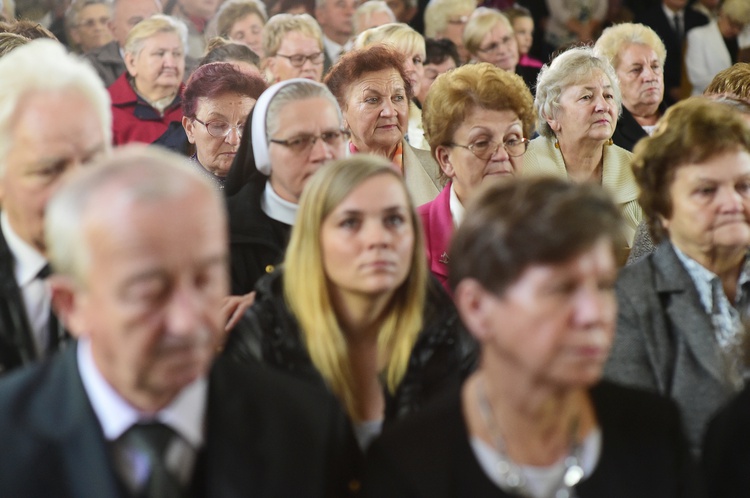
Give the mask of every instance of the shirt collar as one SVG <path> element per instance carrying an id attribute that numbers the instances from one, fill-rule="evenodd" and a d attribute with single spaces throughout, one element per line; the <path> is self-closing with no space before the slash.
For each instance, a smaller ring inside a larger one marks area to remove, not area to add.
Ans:
<path id="1" fill-rule="evenodd" d="M 142 413 L 121 397 L 102 375 L 94 363 L 89 340 L 83 339 L 78 342 L 77 350 L 78 368 L 84 388 L 102 428 L 106 439 L 110 441 L 116 440 L 134 424 L 143 420 L 151 421 L 155 419 L 167 425 L 178 433 L 195 449 L 202 448 L 204 441 L 203 431 L 206 407 L 208 383 L 206 377 L 202 377 L 185 387 L 173 401 L 154 416 Z"/>
<path id="2" fill-rule="evenodd" d="M 298 208 L 297 204 L 288 201 L 282 198 L 276 193 L 271 185 L 270 181 L 267 181 L 261 200 L 261 207 L 264 213 L 272 219 L 289 225 L 293 225 L 296 218 Z"/>
<path id="3" fill-rule="evenodd" d="M 670 9 L 662 2 L 661 7 L 670 22 L 672 22 L 673 19 L 675 15 L 677 15 L 681 18 L 683 17 L 684 13 L 684 9 L 681 9 L 676 12 Z"/>
<path id="4" fill-rule="evenodd" d="M 8 218 L 7 213 L 3 211 L 0 215 L 0 227 L 15 261 L 14 268 L 14 276 L 19 287 L 23 287 L 35 279 L 41 270 L 48 263 L 40 252 L 20 238 L 13 230 Z"/>
<path id="5" fill-rule="evenodd" d="M 454 224 L 456 228 L 461 224 L 464 219 L 465 215 L 465 209 L 455 193 L 454 183 L 452 181 L 450 187 L 450 192 L 449 205 L 451 214 Z"/>
<path id="6" fill-rule="evenodd" d="M 334 63 L 336 62 L 344 50 L 344 46 L 337 43 L 324 35 L 323 39 L 324 47 L 328 55 Z"/>

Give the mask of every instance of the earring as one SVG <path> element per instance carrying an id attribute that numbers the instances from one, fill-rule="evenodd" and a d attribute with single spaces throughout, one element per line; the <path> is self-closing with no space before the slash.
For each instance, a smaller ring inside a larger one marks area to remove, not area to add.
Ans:
<path id="1" fill-rule="evenodd" d="M 556 139 L 554 143 L 554 147 L 557 149 L 560 149 L 560 146 L 558 140 Z"/>
<path id="2" fill-rule="evenodd" d="M 606 146 L 610 146 L 613 145 L 613 140 L 611 137 L 605 144 Z"/>

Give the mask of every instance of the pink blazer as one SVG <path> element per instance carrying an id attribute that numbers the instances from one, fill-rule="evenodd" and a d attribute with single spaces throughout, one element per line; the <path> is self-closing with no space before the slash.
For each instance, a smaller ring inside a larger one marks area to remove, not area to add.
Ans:
<path id="1" fill-rule="evenodd" d="M 430 270 L 438 279 L 448 292 L 452 295 L 448 282 L 448 272 L 449 268 L 448 251 L 453 231 L 453 221 L 450 211 L 450 181 L 442 190 L 434 200 L 418 207 L 417 211 L 421 217 L 425 236 L 426 253 Z"/>

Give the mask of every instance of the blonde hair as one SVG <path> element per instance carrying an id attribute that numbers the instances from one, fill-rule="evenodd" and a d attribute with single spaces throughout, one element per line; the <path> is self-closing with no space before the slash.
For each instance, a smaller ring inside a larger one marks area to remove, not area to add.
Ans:
<path id="1" fill-rule="evenodd" d="M 355 34 L 360 32 L 359 19 L 363 18 L 365 22 L 369 20 L 372 15 L 381 12 L 389 15 L 391 23 L 396 22 L 395 16 L 384 0 L 368 0 L 357 7 L 353 17 L 353 25 Z"/>
<path id="2" fill-rule="evenodd" d="M 424 32 L 426 37 L 433 38 L 437 38 L 444 33 L 448 25 L 448 19 L 453 16 L 460 16 L 467 12 L 473 12 L 476 7 L 476 0 L 430 0 L 425 9 L 424 16 Z"/>
<path id="3" fill-rule="evenodd" d="M 658 34 L 649 27 L 642 24 L 632 23 L 622 23 L 606 28 L 594 46 L 594 51 L 599 55 L 605 57 L 616 69 L 619 63 L 619 55 L 627 45 L 639 44 L 650 47 L 655 53 L 662 68 L 664 67 L 666 56 L 666 49 L 664 44 Z"/>
<path id="4" fill-rule="evenodd" d="M 393 394 L 405 375 L 414 344 L 422 328 L 428 276 L 422 229 L 411 198 L 406 190 L 402 176 L 383 158 L 361 154 L 349 158 L 332 162 L 319 170 L 309 181 L 301 198 L 297 217 L 286 253 L 283 284 L 286 303 L 298 322 L 311 360 L 323 378 L 340 400 L 353 420 L 362 420 L 362 414 L 357 411 L 357 394 L 353 383 L 345 336 L 335 314 L 328 287 L 329 283 L 322 263 L 321 230 L 323 222 L 330 214 L 353 190 L 370 178 L 386 174 L 398 180 L 402 187 L 408 203 L 414 239 L 410 270 L 406 279 L 393 294 L 378 336 L 378 353 L 384 367 L 387 388 Z"/>
<path id="5" fill-rule="evenodd" d="M 188 35 L 187 26 L 181 21 L 173 17 L 161 14 L 157 14 L 141 21 L 132 28 L 128 34 L 124 48 L 125 52 L 135 56 L 137 56 L 143 48 L 146 40 L 159 33 L 174 33 L 178 36 L 182 44 L 183 50 L 187 47 L 187 39 Z"/>
<path id="6" fill-rule="evenodd" d="M 262 44 L 264 53 L 266 58 L 275 56 L 285 36 L 291 32 L 298 32 L 303 35 L 317 40 L 320 50 L 323 51 L 323 36 L 321 28 L 315 19 L 308 14 L 302 14 L 296 15 L 283 13 L 275 15 L 269 19 L 264 28 L 262 38 Z"/>
<path id="7" fill-rule="evenodd" d="M 362 32 L 356 39 L 354 45 L 354 49 L 360 49 L 378 43 L 384 43 L 393 47 L 405 57 L 409 54 L 414 53 L 419 54 L 423 60 L 426 56 L 426 51 L 424 37 L 405 23 L 389 23 L 377 27 L 371 28 Z"/>
<path id="8" fill-rule="evenodd" d="M 463 38 L 463 43 L 464 47 L 470 54 L 474 55 L 479 51 L 482 42 L 485 37 L 493 28 L 498 23 L 502 23 L 508 30 L 511 36 L 514 32 L 512 25 L 506 16 L 497 10 L 485 7 L 478 7 L 470 17 L 464 29 Z"/>
<path id="9" fill-rule="evenodd" d="M 746 0 L 725 0 L 721 7 L 720 12 L 722 13 L 732 21 L 746 25 L 750 22 L 750 3 Z"/>

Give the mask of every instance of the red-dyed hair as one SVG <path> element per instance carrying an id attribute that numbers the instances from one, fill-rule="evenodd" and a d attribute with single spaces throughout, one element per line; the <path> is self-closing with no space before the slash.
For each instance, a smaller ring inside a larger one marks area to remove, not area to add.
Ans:
<path id="1" fill-rule="evenodd" d="M 245 73 L 236 68 L 233 64 L 226 62 L 215 62 L 198 67 L 192 74 L 182 94 L 183 115 L 193 119 L 196 115 L 199 98 L 215 98 L 227 93 L 235 93 L 253 98 L 257 100 L 266 88 L 266 83 L 261 77 Z"/>

